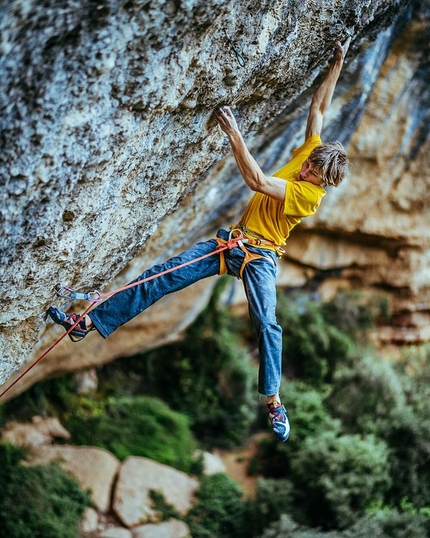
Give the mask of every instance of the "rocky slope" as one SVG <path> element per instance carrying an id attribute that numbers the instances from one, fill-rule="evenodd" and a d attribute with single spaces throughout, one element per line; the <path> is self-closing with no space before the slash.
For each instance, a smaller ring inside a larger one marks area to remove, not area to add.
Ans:
<path id="1" fill-rule="evenodd" d="M 396 328 L 386 327 L 385 340 L 428 341 L 429 295 L 429 232 L 424 223 L 429 210 L 429 87 L 429 2 L 346 0 L 256 2 L 251 0 L 169 1 L 56 1 L 15 0 L 0 7 L 1 133 L 0 178 L 3 194 L 1 202 L 1 250 L 0 383 L 10 379 L 14 371 L 36 359 L 61 332 L 45 322 L 44 310 L 57 301 L 53 290 L 58 282 L 78 290 L 113 289 L 135 278 L 145 267 L 235 221 L 249 196 L 228 153 L 228 143 L 212 119 L 212 110 L 224 102 L 233 105 L 251 151 L 267 172 L 278 168 L 303 137 L 308 102 L 319 77 L 331 58 L 334 41 L 353 34 L 353 41 L 323 133 L 325 139 L 337 138 L 348 146 L 354 168 L 350 179 L 327 196 L 319 213 L 295 231 L 289 242 L 281 283 L 294 286 L 308 284 L 329 295 L 339 285 L 384 291 L 392 297 Z M 175 338 L 206 302 L 214 282 L 204 282 L 164 300 L 104 341 L 93 335 L 77 346 L 64 341 L 16 386 L 19 392 L 43 377 L 104 362 Z"/>

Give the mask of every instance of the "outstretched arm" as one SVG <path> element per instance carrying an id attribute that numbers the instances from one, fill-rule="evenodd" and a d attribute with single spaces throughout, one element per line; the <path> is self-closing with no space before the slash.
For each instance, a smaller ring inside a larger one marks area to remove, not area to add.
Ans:
<path id="1" fill-rule="evenodd" d="M 274 177 L 269 177 L 265 175 L 247 148 L 237 125 L 234 115 L 229 107 L 226 106 L 219 109 L 215 110 L 215 115 L 221 128 L 228 137 L 239 170 L 245 182 L 251 190 L 265 194 L 279 201 L 283 201 L 285 197 L 286 182 L 282 179 Z"/>
<path id="2" fill-rule="evenodd" d="M 330 106 L 334 90 L 342 68 L 345 56 L 350 45 L 351 37 L 349 37 L 343 45 L 338 41 L 336 43 L 336 49 L 333 61 L 326 75 L 321 84 L 313 96 L 308 117 L 306 129 L 306 139 L 310 136 L 321 133 L 323 121 L 323 116 Z"/>

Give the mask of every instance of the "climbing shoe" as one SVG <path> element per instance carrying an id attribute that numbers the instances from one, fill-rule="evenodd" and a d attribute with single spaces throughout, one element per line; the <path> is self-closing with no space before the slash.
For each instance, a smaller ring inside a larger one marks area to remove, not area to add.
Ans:
<path id="1" fill-rule="evenodd" d="M 48 314 L 54 322 L 63 326 L 67 331 L 74 325 L 80 316 L 79 314 L 68 314 L 61 311 L 54 307 L 50 307 L 48 310 Z M 86 326 L 85 319 L 82 319 L 73 329 L 68 335 L 73 342 L 77 342 L 83 339 L 93 328 L 87 330 Z"/>
<path id="2" fill-rule="evenodd" d="M 269 404 L 267 404 L 269 412 L 269 418 L 271 422 L 273 430 L 276 436 L 280 441 L 285 442 L 289 438 L 290 432 L 290 427 L 285 407 L 279 402 L 274 401 Z"/>

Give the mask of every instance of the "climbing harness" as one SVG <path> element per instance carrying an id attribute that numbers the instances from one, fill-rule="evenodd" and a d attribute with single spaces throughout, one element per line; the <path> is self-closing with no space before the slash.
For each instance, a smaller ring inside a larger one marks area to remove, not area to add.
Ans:
<path id="1" fill-rule="evenodd" d="M 224 33 L 228 43 L 230 45 L 231 49 L 235 54 L 238 62 L 241 67 L 245 67 L 246 63 L 246 61 L 242 54 L 239 52 L 235 45 L 234 41 L 228 34 L 225 28 L 223 28 Z"/>
<path id="2" fill-rule="evenodd" d="M 238 246 L 244 250 L 243 243 L 251 243 L 251 240 L 243 236 L 241 230 L 236 230 L 241 233 L 236 237 L 233 229 L 229 236 L 229 240 L 220 240 L 216 238 L 218 242 L 217 246 L 213 251 L 156 274 L 109 292 L 103 293 L 95 291 L 86 294 L 78 293 L 66 286 L 57 286 L 56 294 L 60 297 L 70 299 L 84 299 L 91 303 L 80 316 L 76 320 L 74 324 L 64 333 L 32 364 L 7 388 L 0 394 L 0 398 L 4 396 L 7 392 L 56 347 L 79 323 L 95 306 L 95 304 L 117 293 L 170 273 L 214 255 L 220 254 L 220 274 L 222 274 L 221 269 L 221 257 L 225 268 L 225 263 L 223 254 L 226 249 L 230 250 Z"/>
<path id="3" fill-rule="evenodd" d="M 259 246 L 270 247 L 277 252 L 278 258 L 285 254 L 284 245 L 278 245 L 273 242 L 262 237 L 246 228 L 242 222 L 239 222 L 239 224 L 233 226 L 229 229 L 238 229 L 244 236 L 248 238 L 248 242 L 252 245 Z"/>
<path id="4" fill-rule="evenodd" d="M 250 251 L 244 247 L 244 243 L 245 243 L 251 246 L 266 247 L 271 247 L 280 257 L 284 252 L 282 246 L 278 245 L 255 234 L 246 229 L 245 226 L 240 223 L 230 227 L 229 240 L 237 240 L 237 246 L 244 252 L 244 258 L 239 273 L 241 279 L 243 276 L 243 272 L 247 264 L 252 261 L 263 258 L 268 260 L 274 264 L 274 262 L 272 258 Z M 227 273 L 227 268 L 225 260 L 224 251 L 220 251 L 220 270 L 219 274 L 223 274 Z M 218 237 L 216 239 L 218 245 L 223 245 L 229 242 Z"/>
<path id="5" fill-rule="evenodd" d="M 222 246 L 233 240 L 237 242 L 236 246 L 241 249 L 244 254 L 244 258 L 239 272 L 240 278 L 242 278 L 244 270 L 248 262 L 261 258 L 265 258 L 265 256 L 255 253 L 251 252 L 244 247 L 244 243 L 250 243 L 250 239 L 244 237 L 242 231 L 238 228 L 232 228 L 229 234 L 229 239 L 227 240 L 217 237 L 216 240 L 219 246 Z M 224 250 L 220 252 L 220 269 L 219 274 L 224 274 L 228 272 L 226 263 L 225 259 Z M 269 258 L 272 262 L 271 258 Z"/>

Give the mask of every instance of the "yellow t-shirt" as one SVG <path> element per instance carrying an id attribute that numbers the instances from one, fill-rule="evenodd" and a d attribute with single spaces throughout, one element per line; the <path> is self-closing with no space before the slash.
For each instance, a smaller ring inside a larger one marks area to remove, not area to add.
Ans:
<path id="1" fill-rule="evenodd" d="M 258 193 L 254 194 L 244 212 L 240 221 L 249 231 L 278 245 L 284 245 L 292 229 L 305 217 L 314 214 L 326 192 L 324 188 L 306 181 L 299 180 L 299 175 L 302 164 L 309 156 L 313 149 L 322 143 L 319 135 L 313 135 L 307 139 L 303 145 L 292 151 L 292 160 L 272 175 L 286 180 L 286 192 L 284 201 L 280 202 L 264 194 Z"/>

